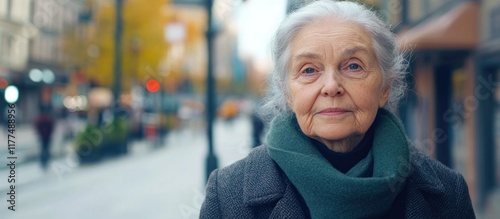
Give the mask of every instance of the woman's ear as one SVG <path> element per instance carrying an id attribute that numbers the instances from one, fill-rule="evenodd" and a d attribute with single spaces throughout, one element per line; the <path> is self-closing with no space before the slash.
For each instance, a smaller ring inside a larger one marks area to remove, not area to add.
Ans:
<path id="1" fill-rule="evenodd" d="M 391 87 L 387 86 L 383 89 L 379 103 L 379 108 L 383 107 L 385 105 L 389 98 L 390 94 L 390 88 Z"/>

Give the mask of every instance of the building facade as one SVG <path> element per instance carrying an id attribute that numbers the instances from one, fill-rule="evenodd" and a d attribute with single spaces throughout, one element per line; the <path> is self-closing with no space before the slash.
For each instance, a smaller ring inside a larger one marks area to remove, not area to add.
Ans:
<path id="1" fill-rule="evenodd" d="M 30 41 L 37 33 L 37 28 L 30 23 L 31 13 L 31 8 L 32 0 L 22 0 L 18 1 L 8 0 L 0 0 L 0 52 L 0 77 L 4 82 L 3 86 L 0 90 L 1 98 L 1 112 L 4 113 L 4 108 L 6 103 L 4 99 L 3 89 L 8 85 L 18 85 L 21 81 L 20 75 L 27 67 L 29 56 L 29 49 Z M 23 93 L 19 95 L 23 98 Z"/>
<path id="2" fill-rule="evenodd" d="M 31 122 L 37 114 L 41 98 L 40 91 L 43 86 L 56 87 L 65 85 L 70 67 L 65 65 L 70 57 L 65 54 L 62 49 L 62 36 L 65 31 L 77 24 L 80 6 L 73 1 L 65 0 L 0 0 L 0 51 L 0 77 L 4 77 L 11 84 L 17 86 L 20 92 L 18 103 L 18 123 Z"/>
<path id="3" fill-rule="evenodd" d="M 2 76 L 6 76 L 8 71 L 18 71 L 23 70 L 26 66 L 28 58 L 28 53 L 29 49 L 28 44 L 29 40 L 36 32 L 31 25 L 27 24 L 30 18 L 29 6 L 32 0 L 11 1 L 13 0 L 0 0 L 0 50 L 5 52 L 0 53 L 0 66 L 2 69 Z"/>
<path id="4" fill-rule="evenodd" d="M 498 85 L 500 64 L 500 2 L 495 0 L 426 0 L 420 1 L 398 0 L 382 0 L 381 5 L 381 14 L 392 24 L 401 44 L 406 45 L 403 49 L 411 55 L 410 75 L 408 79 L 411 89 L 405 103 L 401 105 L 400 115 L 407 127 L 408 135 L 416 144 L 442 163 L 462 173 L 465 177 L 475 205 L 480 211 L 487 207 L 491 194 L 497 187 L 497 183 L 500 179 L 500 167 L 498 162 L 500 147 L 500 112 L 499 114 L 500 89 Z"/>
<path id="5" fill-rule="evenodd" d="M 476 82 L 476 86 L 482 88 L 484 96 L 477 96 L 483 98 L 479 105 L 477 115 L 477 133 L 476 146 L 477 150 L 476 154 L 476 166 L 478 178 L 477 185 L 481 203 L 487 202 L 491 193 L 499 188 L 500 176 L 500 85 L 498 82 L 500 78 L 500 2 L 496 0 L 482 0 L 480 10 L 480 41 L 476 49 Z"/>

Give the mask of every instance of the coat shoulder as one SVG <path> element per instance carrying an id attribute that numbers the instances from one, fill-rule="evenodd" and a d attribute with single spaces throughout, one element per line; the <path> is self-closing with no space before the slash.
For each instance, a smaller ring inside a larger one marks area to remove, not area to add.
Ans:
<path id="1" fill-rule="evenodd" d="M 462 182 L 463 178 L 461 174 L 454 170 L 447 167 L 440 162 L 436 160 L 431 158 L 415 148 L 411 148 L 411 174 L 410 179 L 417 182 L 422 185 L 431 184 L 435 185 L 435 190 L 441 190 L 446 189 L 445 186 L 451 182 Z"/>
<path id="2" fill-rule="evenodd" d="M 285 189 L 284 180 L 280 177 L 279 170 L 268 154 L 265 146 L 259 146 L 251 151 L 248 156 L 230 165 L 212 172 L 207 183 L 206 196 L 200 214 L 200 218 L 266 218 L 272 210 L 272 204 L 282 197 Z M 268 206 L 264 208 L 261 206 Z"/>
<path id="3" fill-rule="evenodd" d="M 222 168 L 217 171 L 218 185 L 220 187 L 225 187 L 229 186 L 237 188 L 243 187 L 245 182 L 245 178 L 249 178 L 245 175 L 258 175 L 260 171 L 262 171 L 261 167 L 265 166 L 272 165 L 273 161 L 272 160 L 267 153 L 265 146 L 261 146 L 255 148 L 244 158 L 232 164 Z"/>
<path id="4" fill-rule="evenodd" d="M 429 157 L 416 149 L 412 147 L 411 154 L 411 172 L 407 184 L 409 185 L 408 198 L 410 203 L 415 203 L 415 205 L 422 205 L 424 202 L 430 214 L 439 216 L 454 215 L 467 218 L 475 218 L 470 198 L 467 184 L 463 176 L 458 172 L 447 167 L 438 161 Z M 420 213 L 422 209 L 420 206 Z"/>

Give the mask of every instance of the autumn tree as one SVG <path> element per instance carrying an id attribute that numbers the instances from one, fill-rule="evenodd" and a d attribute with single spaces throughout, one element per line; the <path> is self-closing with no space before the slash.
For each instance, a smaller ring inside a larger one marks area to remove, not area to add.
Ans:
<path id="1" fill-rule="evenodd" d="M 158 77 L 158 65 L 164 57 L 169 46 L 164 39 L 164 26 L 172 17 L 164 13 L 164 7 L 169 7 L 168 1 L 164 0 L 150 0 L 146 1 L 136 0 L 125 0 L 123 11 L 122 62 L 122 83 L 124 88 L 127 89 L 134 83 L 141 83 L 151 77 Z M 75 66 L 79 66 L 89 80 L 94 80 L 99 84 L 105 86 L 110 86 L 114 83 L 113 78 L 114 47 L 115 15 L 115 1 L 110 0 L 106 1 L 88 0 L 87 5 L 90 10 L 92 15 L 91 20 L 87 23 L 81 23 L 78 27 L 67 33 L 63 45 L 64 49 L 68 55 L 74 56 L 72 63 Z"/>

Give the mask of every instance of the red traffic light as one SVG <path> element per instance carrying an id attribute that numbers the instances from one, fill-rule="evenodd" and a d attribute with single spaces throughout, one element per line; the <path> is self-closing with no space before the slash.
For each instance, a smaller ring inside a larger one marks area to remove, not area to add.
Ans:
<path id="1" fill-rule="evenodd" d="M 154 93 L 158 91 L 159 91 L 160 87 L 160 83 L 158 81 L 154 79 L 151 79 L 147 81 L 146 85 L 146 89 L 150 92 Z"/>
<path id="2" fill-rule="evenodd" d="M 5 89 L 9 84 L 7 80 L 3 78 L 0 78 L 0 89 Z"/>

